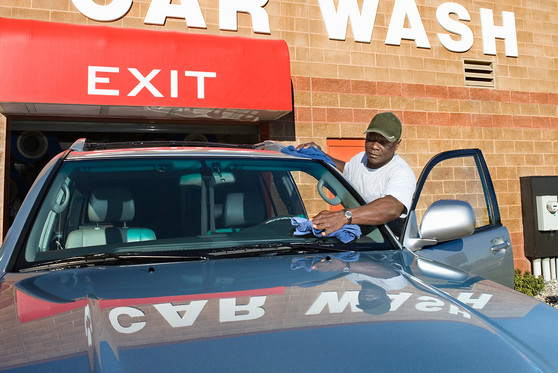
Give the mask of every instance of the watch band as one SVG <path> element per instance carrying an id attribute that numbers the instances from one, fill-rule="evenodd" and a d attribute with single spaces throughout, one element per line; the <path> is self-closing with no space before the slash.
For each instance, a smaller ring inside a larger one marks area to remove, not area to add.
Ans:
<path id="1" fill-rule="evenodd" d="M 351 224 L 352 222 L 353 215 L 349 210 L 345 209 L 343 210 L 344 216 L 348 219 L 348 223 L 346 224 Z"/>

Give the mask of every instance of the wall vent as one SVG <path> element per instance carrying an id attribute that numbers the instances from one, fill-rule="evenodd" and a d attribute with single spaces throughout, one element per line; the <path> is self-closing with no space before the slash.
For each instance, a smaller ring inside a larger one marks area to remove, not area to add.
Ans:
<path id="1" fill-rule="evenodd" d="M 472 60 L 464 60 L 465 84 L 467 86 L 494 87 L 494 80 L 493 65 L 491 61 Z"/>

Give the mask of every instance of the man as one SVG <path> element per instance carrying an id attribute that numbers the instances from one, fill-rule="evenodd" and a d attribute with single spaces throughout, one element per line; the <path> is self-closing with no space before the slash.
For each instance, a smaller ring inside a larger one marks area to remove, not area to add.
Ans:
<path id="1" fill-rule="evenodd" d="M 391 112 L 386 112 L 375 115 L 365 132 L 366 138 L 364 151 L 356 155 L 347 163 L 331 157 L 339 169 L 361 194 L 368 203 L 362 206 L 341 211 L 323 211 L 314 217 L 313 222 L 314 229 L 323 229 L 324 236 L 341 228 L 346 224 L 378 225 L 393 222 L 390 226 L 396 235 L 399 235 L 402 221 L 408 212 L 411 204 L 416 184 L 414 173 L 407 163 L 395 153 L 401 142 L 402 125 L 399 119 Z M 313 146 L 320 147 L 313 143 L 305 143 L 296 148 Z"/>

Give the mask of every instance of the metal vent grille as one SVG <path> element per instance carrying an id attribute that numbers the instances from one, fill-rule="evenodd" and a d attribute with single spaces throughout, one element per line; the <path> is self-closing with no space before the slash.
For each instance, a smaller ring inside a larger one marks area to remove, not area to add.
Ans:
<path id="1" fill-rule="evenodd" d="M 488 61 L 472 60 L 464 60 L 465 82 L 466 87 L 467 86 L 494 87 L 494 79 L 493 66 L 492 62 Z"/>

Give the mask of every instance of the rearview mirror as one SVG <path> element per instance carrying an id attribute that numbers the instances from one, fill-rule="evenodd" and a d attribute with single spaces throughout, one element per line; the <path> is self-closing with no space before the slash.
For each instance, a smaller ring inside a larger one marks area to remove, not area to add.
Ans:
<path id="1" fill-rule="evenodd" d="M 180 182 L 180 186 L 192 186 L 201 187 L 202 183 L 202 177 L 200 173 L 193 173 L 189 174 L 181 175 Z M 214 172 L 213 176 L 215 180 L 215 185 L 218 185 L 228 183 L 235 183 L 235 177 L 232 173 L 228 172 L 223 172 L 218 174 Z"/>

